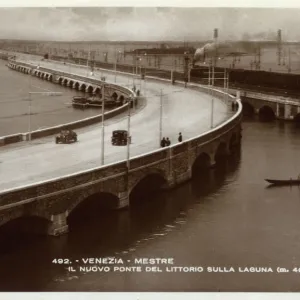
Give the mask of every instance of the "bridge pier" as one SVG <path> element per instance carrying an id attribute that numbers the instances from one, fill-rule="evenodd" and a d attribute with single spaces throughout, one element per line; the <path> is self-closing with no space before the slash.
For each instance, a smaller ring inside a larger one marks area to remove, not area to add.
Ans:
<path id="1" fill-rule="evenodd" d="M 279 103 L 277 103 L 276 106 L 276 117 L 279 118 L 280 114 Z"/>
<path id="2" fill-rule="evenodd" d="M 216 162 L 214 158 L 212 161 L 211 159 L 210 166 L 208 167 L 213 168 L 216 166 Z"/>
<path id="3" fill-rule="evenodd" d="M 191 179 L 192 177 L 192 171 L 190 167 L 186 172 L 179 174 L 175 174 L 174 179 L 173 178 L 174 185 L 181 184 Z"/>
<path id="4" fill-rule="evenodd" d="M 68 233 L 67 217 L 68 213 L 66 212 L 55 215 L 52 215 L 51 217 L 51 221 L 52 221 L 48 229 L 47 235 L 58 236 L 67 233 Z"/>
<path id="5" fill-rule="evenodd" d="M 287 104 L 285 104 L 284 119 L 289 120 L 287 119 L 291 119 L 291 106 Z"/>
<path id="6" fill-rule="evenodd" d="M 161 186 L 162 191 L 163 190 L 167 190 L 171 189 L 176 185 L 175 182 L 174 177 L 172 176 L 168 176 L 165 183 Z"/>
<path id="7" fill-rule="evenodd" d="M 119 201 L 118 205 L 116 209 L 121 209 L 129 207 L 129 198 L 128 191 L 124 191 L 126 192 L 120 192 L 118 193 Z"/>

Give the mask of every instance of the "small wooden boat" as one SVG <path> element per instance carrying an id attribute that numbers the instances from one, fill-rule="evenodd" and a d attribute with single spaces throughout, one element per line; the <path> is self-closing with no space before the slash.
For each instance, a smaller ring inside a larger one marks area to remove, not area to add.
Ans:
<path id="1" fill-rule="evenodd" d="M 282 180 L 270 179 L 266 179 L 264 180 L 271 184 L 276 185 L 300 185 L 300 179 L 294 179 L 290 178 L 292 179 Z"/>

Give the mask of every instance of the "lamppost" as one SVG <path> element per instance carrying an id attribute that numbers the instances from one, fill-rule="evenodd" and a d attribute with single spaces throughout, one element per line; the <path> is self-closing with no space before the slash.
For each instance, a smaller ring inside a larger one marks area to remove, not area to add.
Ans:
<path id="1" fill-rule="evenodd" d="M 104 165 L 104 151 L 105 140 L 104 142 L 105 134 L 104 117 L 105 98 L 105 84 L 103 84 L 102 89 L 102 120 L 102 137 L 101 142 L 102 140 L 101 149 L 102 149 L 101 154 L 101 164 Z"/>
<path id="2" fill-rule="evenodd" d="M 214 118 L 214 97 L 213 93 L 214 81 L 216 79 L 224 80 L 224 93 L 226 93 L 227 92 L 228 94 L 229 82 L 229 71 L 228 73 L 224 67 L 224 72 L 215 72 L 214 68 L 215 67 L 210 65 L 209 67 L 208 76 L 208 84 L 209 88 L 210 86 L 212 87 L 208 89 L 210 90 L 209 94 L 211 97 L 211 128 L 213 128 Z M 215 78 L 215 74 L 223 74 L 223 77 L 218 78 Z M 224 98 L 225 98 L 225 94 L 224 94 Z"/>
<path id="3" fill-rule="evenodd" d="M 90 54 L 91 50 L 90 52 L 90 46 L 89 44 L 89 49 L 87 59 L 87 78 L 89 75 L 89 66 Z"/>
<path id="4" fill-rule="evenodd" d="M 115 82 L 116 84 L 117 69 L 117 65 L 119 54 L 121 54 L 121 51 L 119 51 L 115 50 Z"/>
<path id="5" fill-rule="evenodd" d="M 163 110 L 162 95 L 162 89 L 160 92 L 160 113 L 159 128 L 159 148 L 162 140 L 162 124 Z"/>
<path id="6" fill-rule="evenodd" d="M 174 91 L 168 94 L 164 94 L 162 92 L 162 88 L 160 91 L 160 109 L 159 126 L 159 146 L 160 148 L 162 137 L 162 133 L 163 129 L 162 131 L 163 123 L 163 96 L 169 95 L 169 94 L 178 93 L 182 92 L 182 90 Z"/>
<path id="7" fill-rule="evenodd" d="M 127 165 L 127 172 L 129 172 L 130 166 L 130 146 L 131 140 L 130 131 L 130 127 L 131 109 L 132 101 L 136 100 L 131 97 L 130 95 L 128 103 L 128 107 L 127 130 L 127 161 L 126 159 Z"/>

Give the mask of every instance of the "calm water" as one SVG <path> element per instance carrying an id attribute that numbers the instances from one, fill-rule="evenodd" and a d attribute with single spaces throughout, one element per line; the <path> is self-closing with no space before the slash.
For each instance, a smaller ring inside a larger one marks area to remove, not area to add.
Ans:
<path id="1" fill-rule="evenodd" d="M 299 151 L 300 143 L 300 130 L 290 123 L 263 123 L 253 120 L 245 120 L 243 124 L 243 137 L 241 154 L 224 165 L 210 172 L 207 176 L 198 177 L 174 190 L 156 195 L 147 200 L 142 196 L 127 210 L 112 213 L 98 214 L 95 207 L 88 203 L 76 212 L 83 222 L 70 220 L 70 234 L 56 238 L 47 237 L 23 242 L 0 256 L 0 291 L 219 291 L 299 291 L 300 273 L 276 274 L 276 267 L 290 268 L 300 267 L 300 188 L 294 187 L 268 188 L 264 181 L 265 177 L 286 178 L 297 176 L 300 171 Z M 54 258 L 68 258 L 73 260 L 89 257 L 104 257 L 114 256 L 128 260 L 140 257 L 165 257 L 174 258 L 175 266 L 193 266 L 237 267 L 272 267 L 275 273 L 145 273 L 119 273 L 115 272 L 99 273 L 68 272 L 64 266 L 51 263 Z M 16 243 L 17 237 L 10 237 Z"/>
<path id="2" fill-rule="evenodd" d="M 9 69 L 6 65 L 5 61 L 0 60 L 0 136 L 29 131 L 29 96 L 28 92 L 61 92 L 62 96 L 49 96 L 40 94 L 31 94 L 31 129 L 36 130 L 41 128 L 48 127 L 81 119 L 101 113 L 101 110 L 94 109 L 82 110 L 74 109 L 71 104 L 72 97 L 76 95 L 82 95 L 81 92 L 31 76 Z"/>

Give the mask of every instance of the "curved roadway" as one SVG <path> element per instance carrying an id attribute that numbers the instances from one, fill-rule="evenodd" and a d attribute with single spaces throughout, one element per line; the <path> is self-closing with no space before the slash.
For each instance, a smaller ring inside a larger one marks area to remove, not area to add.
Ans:
<path id="1" fill-rule="evenodd" d="M 9 189 L 61 176 L 95 167 L 101 166 L 101 123 L 77 130 L 79 142 L 72 144 L 55 144 L 53 136 L 26 142 L 8 145 L 0 148 L 0 192 Z M 182 132 L 184 139 L 190 138 L 210 130 L 211 110 L 211 96 L 196 91 L 154 81 L 147 81 L 145 86 L 143 82 L 142 89 L 146 91 L 147 104 L 143 110 L 131 116 L 131 129 L 132 143 L 130 147 L 130 157 L 138 155 L 157 149 L 159 145 L 159 128 L 160 100 L 159 91 L 163 89 L 163 136 L 168 136 L 173 144 L 177 142 L 178 132 Z M 111 146 L 111 132 L 116 129 L 127 129 L 127 116 L 124 115 L 105 121 L 105 164 L 127 159 L 127 147 Z M 228 118 L 229 114 L 226 105 L 218 99 L 214 104 L 214 126 Z M 59 70 L 69 71 L 81 75 L 86 75 L 87 71 L 80 68 L 39 61 L 39 65 Z M 118 74 L 116 83 L 125 85 L 132 84 L 132 79 Z M 99 78 L 104 73 L 107 77 L 106 81 L 114 83 L 114 75 L 108 72 L 95 72 L 94 78 Z"/>

